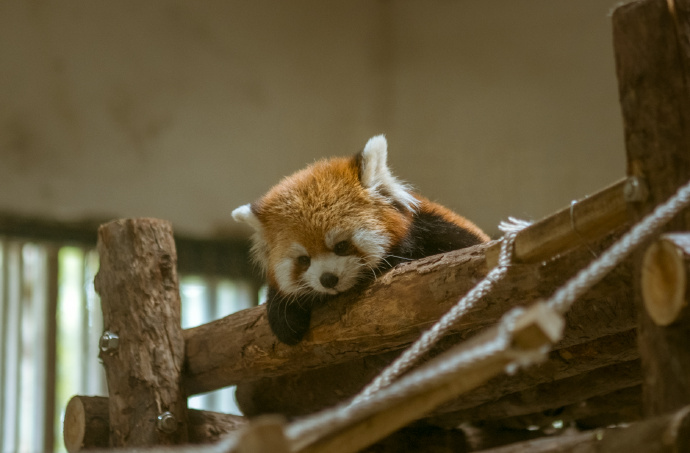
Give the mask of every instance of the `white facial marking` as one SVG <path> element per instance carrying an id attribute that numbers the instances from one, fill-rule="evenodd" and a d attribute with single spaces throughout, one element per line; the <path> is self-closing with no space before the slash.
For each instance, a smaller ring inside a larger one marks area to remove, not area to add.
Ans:
<path id="1" fill-rule="evenodd" d="M 297 243 L 293 243 L 289 248 L 284 258 L 279 260 L 274 267 L 274 275 L 279 287 L 281 291 L 287 294 L 294 294 L 304 292 L 304 287 L 303 289 L 299 282 L 294 280 L 293 275 L 294 267 L 299 256 L 309 256 L 305 247 Z"/>
<path id="2" fill-rule="evenodd" d="M 347 233 L 336 228 L 330 230 L 325 234 L 324 239 L 325 244 L 329 249 L 333 249 L 336 244 L 341 241 L 347 240 L 349 237 Z"/>
<path id="3" fill-rule="evenodd" d="M 380 231 L 376 231 L 365 229 L 357 229 L 352 236 L 353 244 L 362 252 L 364 261 L 370 266 L 375 267 L 385 258 L 386 252 L 390 246 L 391 239 Z"/>

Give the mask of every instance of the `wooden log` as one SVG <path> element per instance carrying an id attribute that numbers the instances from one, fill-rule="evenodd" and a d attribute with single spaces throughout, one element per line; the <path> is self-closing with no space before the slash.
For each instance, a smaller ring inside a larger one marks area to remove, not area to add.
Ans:
<path id="1" fill-rule="evenodd" d="M 109 401 L 107 397 L 91 396 L 78 396 L 71 397 L 65 412 L 63 431 L 65 446 L 70 453 L 99 448 L 107 448 L 109 444 Z M 190 409 L 188 413 L 188 439 L 191 444 L 199 444 L 216 442 L 225 434 L 236 431 L 248 423 L 245 417 L 215 412 Z"/>
<path id="2" fill-rule="evenodd" d="M 687 309 L 690 298 L 690 292 L 688 288 L 688 277 L 690 273 L 690 233 L 677 233 L 664 235 L 647 249 L 642 262 L 641 286 L 644 305 L 647 313 L 653 322 L 659 326 L 667 326 L 682 321 L 687 322 L 690 318 L 690 310 Z"/>
<path id="3" fill-rule="evenodd" d="M 529 392 L 541 385 L 549 386 L 554 383 L 601 370 L 611 369 L 609 367 L 639 359 L 639 354 L 636 347 L 636 334 L 633 330 L 600 338 L 594 341 L 552 351 L 546 361 L 524 370 L 512 376 L 508 375 L 499 376 L 487 384 L 439 408 L 436 412 L 440 416 L 444 413 L 467 409 L 498 400 L 503 397 L 520 392 Z M 545 409 L 556 409 L 562 407 L 558 398 L 554 398 L 551 406 Z M 596 381 L 583 384 L 592 387 L 589 392 L 597 392 Z M 610 383 L 604 383 L 607 388 Z M 560 392 L 557 388 L 553 392 Z M 611 380 L 615 380 L 614 374 Z"/>
<path id="4" fill-rule="evenodd" d="M 398 352 L 368 357 L 336 365 L 274 378 L 266 378 L 239 386 L 236 395 L 239 407 L 246 416 L 253 416 L 266 413 L 279 413 L 286 416 L 305 415 L 332 406 L 345 399 L 354 395 L 394 359 Z M 572 346 L 551 352 L 547 361 L 524 370 L 513 376 L 499 376 L 437 409 L 435 422 L 442 418 L 441 414 L 474 407 L 509 394 L 525 390 L 537 385 L 573 376 L 606 366 L 639 358 L 636 343 L 636 332 L 631 330 L 578 345 Z M 454 344 L 459 341 L 455 338 L 450 338 L 443 344 Z"/>
<path id="5" fill-rule="evenodd" d="M 65 410 L 63 429 L 63 438 L 66 449 L 70 453 L 78 452 L 84 449 L 107 448 L 109 444 L 109 408 L 108 399 L 104 397 L 87 397 L 75 396 L 70 399 Z"/>
<path id="6" fill-rule="evenodd" d="M 552 382 L 538 385 L 523 391 L 503 396 L 497 400 L 464 410 L 442 415 L 445 424 L 452 423 L 458 425 L 463 422 L 490 421 L 525 415 L 574 404 L 595 396 L 602 395 L 640 384 L 642 380 L 639 359 L 596 369 L 592 371 Z"/>
<path id="7" fill-rule="evenodd" d="M 497 351 L 490 354 L 486 353 L 486 345 L 494 341 L 499 333 L 498 326 L 443 354 L 382 390 L 378 395 L 389 395 L 389 398 L 368 400 L 361 403 L 359 410 L 345 419 L 338 417 L 334 424 L 322 425 L 318 433 L 301 431 L 300 426 L 310 425 L 312 420 L 304 420 L 286 432 L 293 443 L 293 449 L 305 453 L 344 453 L 355 452 L 383 438 L 412 421 L 417 419 L 439 405 L 479 385 L 494 376 L 503 373 L 506 366 L 515 360 L 515 353 L 540 349 L 557 341 L 562 334 L 562 318 L 543 304 L 536 304 L 529 308 L 515 320 L 515 329 L 505 350 Z M 447 369 L 446 364 L 458 357 L 462 357 L 472 351 L 473 360 L 462 362 L 462 366 Z M 425 376 L 424 385 L 419 385 L 419 376 Z M 475 354 L 478 348 L 485 353 Z"/>
<path id="8" fill-rule="evenodd" d="M 492 422 L 492 426 L 520 430 L 537 427 L 541 429 L 550 429 L 556 422 L 565 426 L 573 423 L 580 429 L 591 429 L 639 421 L 642 417 L 642 390 L 641 385 L 630 386 L 604 395 L 599 395 L 568 405 L 549 409 L 545 411 L 497 420 Z M 441 417 L 434 419 L 444 421 Z M 445 426 L 451 420 L 447 420 Z"/>
<path id="9" fill-rule="evenodd" d="M 551 259 L 557 255 L 596 241 L 627 224 L 628 220 L 627 199 L 632 198 L 630 186 L 634 182 L 623 179 L 598 192 L 588 196 L 533 224 L 519 232 L 515 239 L 514 258 L 517 262 L 528 263 Z M 487 250 L 487 262 L 490 268 L 497 264 L 500 251 L 500 243 L 493 243 Z"/>
<path id="10" fill-rule="evenodd" d="M 98 233 L 98 248 L 100 259 L 100 268 L 95 280 L 95 287 L 101 298 L 104 327 L 111 339 L 102 338 L 100 356 L 105 366 L 109 392 L 110 445 L 115 447 L 181 444 L 187 441 L 187 417 L 186 398 L 181 383 L 185 347 L 180 320 L 180 301 L 176 268 L 176 252 L 170 222 L 153 219 L 128 219 L 111 222 L 100 227 Z"/>
<path id="11" fill-rule="evenodd" d="M 263 306 L 245 310 L 222 319 L 185 331 L 187 363 L 186 388 L 189 394 L 199 393 L 230 385 L 249 382 L 264 377 L 273 377 L 346 362 L 401 349 L 408 345 L 447 311 L 487 273 L 484 255 L 486 244 L 400 265 L 381 277 L 360 295 L 345 295 L 314 311 L 311 330 L 299 345 L 289 346 L 277 342 L 267 323 Z M 495 323 L 501 315 L 516 305 L 525 305 L 547 296 L 593 258 L 588 250 L 579 248 L 548 262 L 513 266 L 504 280 L 465 317 L 454 331 L 461 340 Z M 629 282 L 632 277 L 630 266 L 622 265 L 583 296 L 567 315 L 566 334 L 559 348 L 631 329 L 635 324 L 635 309 L 628 302 L 632 296 Z M 592 244 L 593 250 L 600 250 L 610 244 L 618 235 L 614 234 Z"/>
<path id="12" fill-rule="evenodd" d="M 620 100 L 623 114 L 628 165 L 628 175 L 646 179 L 650 195 L 648 201 L 634 204 L 631 217 L 636 220 L 670 197 L 680 186 L 690 180 L 690 153 L 687 148 L 690 141 L 690 0 L 646 0 L 626 4 L 616 9 L 613 15 L 613 33 Z M 640 283 L 635 279 L 636 304 L 639 308 L 639 327 L 640 349 L 645 377 L 644 398 L 647 414 L 653 415 L 675 410 L 690 403 L 690 386 L 686 383 L 690 372 L 690 326 L 687 322 L 664 327 L 657 326 L 644 311 Z M 690 231 L 690 210 L 686 210 L 668 224 L 665 231 Z M 642 272 L 643 250 L 635 258 L 637 272 Z"/>
<path id="13" fill-rule="evenodd" d="M 686 407 L 675 413 L 634 423 L 626 427 L 618 428 L 598 429 L 575 434 L 570 434 L 527 441 L 486 450 L 481 453 L 520 453 L 524 452 L 537 453 L 626 453 L 635 452 L 658 453 L 680 453 L 690 451 L 690 408 Z"/>

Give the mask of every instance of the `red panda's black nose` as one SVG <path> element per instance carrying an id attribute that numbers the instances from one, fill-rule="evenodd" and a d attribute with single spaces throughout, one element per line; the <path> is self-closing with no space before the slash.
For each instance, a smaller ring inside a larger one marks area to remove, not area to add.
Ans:
<path id="1" fill-rule="evenodd" d="M 320 283 L 326 288 L 330 288 L 328 289 L 334 288 L 337 284 L 339 280 L 338 276 L 328 272 L 324 272 L 320 277 Z"/>

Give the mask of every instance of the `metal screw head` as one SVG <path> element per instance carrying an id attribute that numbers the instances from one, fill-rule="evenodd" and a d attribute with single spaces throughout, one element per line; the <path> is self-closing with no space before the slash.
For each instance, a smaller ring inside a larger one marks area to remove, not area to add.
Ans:
<path id="1" fill-rule="evenodd" d="M 649 195 L 649 193 L 646 182 L 642 177 L 632 176 L 627 178 L 624 188 L 624 199 L 628 202 L 645 202 Z"/>
<path id="2" fill-rule="evenodd" d="M 157 428 L 161 431 L 168 434 L 174 433 L 177 429 L 177 421 L 174 415 L 171 412 L 167 411 L 157 416 Z"/>
<path id="3" fill-rule="evenodd" d="M 119 343 L 119 339 L 118 335 L 109 331 L 105 331 L 101 337 L 99 344 L 101 351 L 105 353 L 113 352 L 118 349 Z"/>

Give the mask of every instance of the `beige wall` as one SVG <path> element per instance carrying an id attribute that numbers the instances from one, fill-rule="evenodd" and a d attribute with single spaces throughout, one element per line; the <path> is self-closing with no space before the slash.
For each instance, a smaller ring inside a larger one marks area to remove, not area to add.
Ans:
<path id="1" fill-rule="evenodd" d="M 198 235 L 245 232 L 231 221 L 230 210 L 259 196 L 279 178 L 322 156 L 358 152 L 369 136 L 385 131 L 390 142 L 390 160 L 395 172 L 426 195 L 459 210 L 493 234 L 498 221 L 509 216 L 538 218 L 624 175 L 624 155 L 608 15 L 611 3 L 599 0 L 464 1 L 180 1 L 75 1 L 46 3 L 37 1 L 7 0 L 0 3 L 0 211 L 72 219 L 91 217 L 155 216 L 172 220 L 177 230 Z"/>

